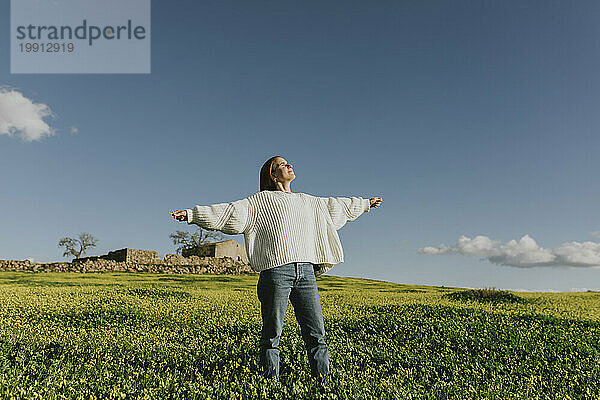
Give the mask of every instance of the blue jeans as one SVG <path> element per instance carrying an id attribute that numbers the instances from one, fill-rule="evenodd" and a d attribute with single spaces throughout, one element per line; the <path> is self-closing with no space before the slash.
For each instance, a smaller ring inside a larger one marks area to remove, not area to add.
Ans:
<path id="1" fill-rule="evenodd" d="M 257 288 L 258 297 L 261 303 L 261 312 L 263 324 L 259 346 L 260 363 L 265 377 L 279 380 L 279 367 L 280 351 L 279 346 L 288 299 L 291 301 L 301 332 L 307 353 L 312 375 L 322 381 L 326 379 L 329 373 L 329 361 L 328 350 L 325 340 L 325 328 L 313 265 L 305 262 L 294 262 L 260 272 Z"/>

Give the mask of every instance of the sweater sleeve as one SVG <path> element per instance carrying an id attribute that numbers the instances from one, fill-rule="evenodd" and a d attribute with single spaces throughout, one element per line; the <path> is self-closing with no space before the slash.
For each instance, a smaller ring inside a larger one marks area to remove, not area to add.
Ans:
<path id="1" fill-rule="evenodd" d="M 192 209 L 187 209 L 188 224 L 196 224 L 207 230 L 220 231 L 227 234 L 238 234 L 243 233 L 248 229 L 249 215 L 249 202 L 247 198 L 228 203 L 222 203 L 206 206 L 195 205 Z"/>
<path id="2" fill-rule="evenodd" d="M 368 212 L 370 208 L 370 200 L 359 197 L 352 197 L 348 198 L 340 197 L 321 198 L 325 202 L 330 216 L 333 222 L 335 229 L 338 230 L 342 227 L 349 221 L 353 221 L 365 212 Z"/>

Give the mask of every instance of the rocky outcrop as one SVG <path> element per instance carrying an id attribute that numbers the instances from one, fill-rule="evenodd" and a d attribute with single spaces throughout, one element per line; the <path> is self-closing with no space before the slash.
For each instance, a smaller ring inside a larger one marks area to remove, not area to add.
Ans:
<path id="1" fill-rule="evenodd" d="M 134 272 L 166 273 L 181 274 L 240 274 L 255 273 L 248 264 L 233 259 L 229 257 L 203 257 L 195 256 L 185 257 L 175 254 L 167 254 L 164 260 L 152 257 L 147 261 L 155 261 L 146 263 L 110 260 L 97 257 L 90 257 L 83 259 L 76 259 L 72 262 L 38 263 L 33 263 L 28 260 L 0 260 L 0 271 L 54 272 L 104 272 L 111 271 Z"/>

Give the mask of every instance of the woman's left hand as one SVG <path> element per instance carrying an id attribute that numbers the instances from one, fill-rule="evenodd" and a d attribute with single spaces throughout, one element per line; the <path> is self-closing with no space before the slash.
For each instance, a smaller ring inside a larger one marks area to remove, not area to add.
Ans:
<path id="1" fill-rule="evenodd" d="M 178 210 L 171 212 L 171 213 L 176 220 L 181 221 L 187 221 L 188 216 L 187 215 L 187 211 L 185 210 Z"/>
<path id="2" fill-rule="evenodd" d="M 374 197 L 370 198 L 370 206 L 371 208 L 375 208 L 380 206 L 383 200 L 381 197 Z"/>

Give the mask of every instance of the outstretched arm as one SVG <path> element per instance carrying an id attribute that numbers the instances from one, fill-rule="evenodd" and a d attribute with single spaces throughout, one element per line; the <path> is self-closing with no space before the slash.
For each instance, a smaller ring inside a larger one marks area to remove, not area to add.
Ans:
<path id="1" fill-rule="evenodd" d="M 195 205 L 192 209 L 180 210 L 173 212 L 174 218 L 180 221 L 187 221 L 188 224 L 196 224 L 207 230 L 217 230 L 227 234 L 237 234 L 244 233 L 248 227 L 249 217 L 249 201 L 245 199 L 240 200 L 228 203 L 221 203 L 208 206 Z"/>
<path id="2" fill-rule="evenodd" d="M 368 212 L 371 207 L 378 207 L 381 203 L 382 199 L 377 197 L 377 198 L 366 199 L 361 197 L 352 197 L 348 198 L 342 197 L 330 197 L 328 198 L 321 198 L 325 203 L 330 216 L 333 222 L 335 229 L 338 230 L 342 227 L 349 221 L 353 221 L 365 212 Z"/>

